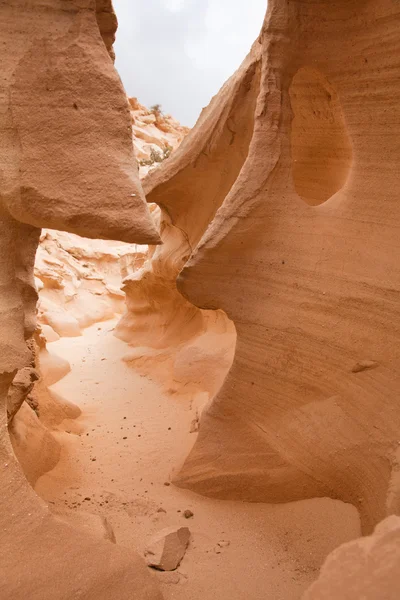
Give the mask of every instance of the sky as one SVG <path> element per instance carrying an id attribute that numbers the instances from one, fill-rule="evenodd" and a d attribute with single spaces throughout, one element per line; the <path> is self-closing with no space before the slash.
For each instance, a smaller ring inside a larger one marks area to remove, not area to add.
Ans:
<path id="1" fill-rule="evenodd" d="M 212 97 L 240 65 L 260 31 L 267 7 L 267 0 L 188 0 L 112 0 L 119 24 L 115 46 L 116 66 L 129 96 L 135 96 L 143 104 L 149 107 L 156 104 L 161 104 L 163 112 L 171 114 L 184 125 L 193 126 L 203 107 L 207 106 Z"/>

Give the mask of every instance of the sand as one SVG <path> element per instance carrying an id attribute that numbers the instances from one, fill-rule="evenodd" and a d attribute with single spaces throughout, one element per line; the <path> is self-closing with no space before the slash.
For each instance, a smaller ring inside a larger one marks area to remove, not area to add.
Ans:
<path id="1" fill-rule="evenodd" d="M 164 527 L 189 525 L 193 538 L 180 567 L 173 573 L 151 572 L 161 582 L 164 598 L 178 600 L 296 600 L 316 577 L 325 558 L 336 546 L 360 536 L 359 518 L 354 506 L 324 498 L 279 505 L 256 504 L 208 499 L 168 484 L 179 468 L 198 435 L 189 431 L 195 415 L 195 404 L 186 397 L 164 394 L 156 383 L 138 374 L 122 360 L 128 346 L 112 334 L 116 321 L 108 321 L 88 327 L 80 338 L 60 338 L 47 346 L 71 363 L 72 371 L 51 388 L 80 407 L 83 413 L 68 430 L 55 433 L 62 449 L 58 465 L 38 480 L 35 491 L 55 508 L 82 510 L 105 516 L 113 528 L 118 543 L 142 553 L 150 537 Z M 191 510 L 195 515 L 189 519 L 183 517 L 184 510 Z"/>

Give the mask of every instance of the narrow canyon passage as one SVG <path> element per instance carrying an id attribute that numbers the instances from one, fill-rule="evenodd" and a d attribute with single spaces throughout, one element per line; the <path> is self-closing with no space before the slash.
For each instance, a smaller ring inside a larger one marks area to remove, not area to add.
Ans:
<path id="1" fill-rule="evenodd" d="M 61 431 L 55 434 L 62 447 L 61 459 L 55 468 L 41 477 L 36 484 L 36 492 L 56 510 L 92 513 L 106 517 L 114 532 L 118 544 L 142 552 L 152 534 L 168 526 L 188 525 L 192 534 L 191 542 L 178 571 L 164 573 L 149 569 L 160 581 L 166 599 L 245 600 L 296 600 L 317 576 L 319 568 L 329 552 L 344 542 L 359 536 L 359 522 L 355 508 L 326 498 L 283 505 L 249 504 L 208 499 L 168 484 L 194 442 L 196 433 L 190 433 L 192 421 L 196 418 L 195 405 L 185 396 L 163 394 L 158 385 L 137 373 L 122 360 L 128 346 L 112 334 L 117 320 L 96 324 L 86 329 L 81 337 L 64 338 L 48 344 L 49 350 L 68 360 L 73 368 L 69 374 L 50 388 L 81 407 L 82 414 L 76 421 L 64 421 Z M 195 516 L 186 520 L 183 515 L 185 510 L 191 510 Z"/>
<path id="2" fill-rule="evenodd" d="M 400 1 L 253 0 L 249 2 L 169 0 L 11 0 L 0 3 L 2 54 L 0 86 L 0 243 L 0 354 L 1 600 L 400 600 L 400 266 L 399 255 Z"/>

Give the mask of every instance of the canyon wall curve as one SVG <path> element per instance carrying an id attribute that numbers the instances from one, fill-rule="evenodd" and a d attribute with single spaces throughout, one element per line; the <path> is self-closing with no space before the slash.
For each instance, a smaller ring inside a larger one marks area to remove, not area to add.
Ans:
<path id="1" fill-rule="evenodd" d="M 254 125 L 254 112 L 260 84 L 260 67 L 259 44 L 255 45 L 239 71 L 224 85 L 219 95 L 201 114 L 196 128 L 190 132 L 172 156 L 142 181 L 148 202 L 159 205 L 161 209 L 159 230 L 163 245 L 151 249 L 148 259 L 141 269 L 125 277 L 124 285 L 127 301 L 127 309 L 116 329 L 116 335 L 138 349 L 127 353 L 126 360 L 153 378 L 161 368 L 158 378 L 166 388 L 174 391 L 183 386 L 188 391 L 197 387 L 213 397 L 221 386 L 224 377 L 217 373 L 219 364 L 221 373 L 226 373 L 232 362 L 236 334 L 234 326 L 222 311 L 201 310 L 181 295 L 176 285 L 177 278 L 238 176 L 247 156 Z"/>
<path id="2" fill-rule="evenodd" d="M 137 553 L 64 520 L 35 494 L 22 469 L 32 470 L 32 486 L 40 472 L 25 466 L 12 446 L 26 422 L 35 422 L 34 405 L 26 399 L 37 381 L 46 396 L 45 363 L 49 358 L 36 321 L 35 255 L 43 226 L 103 240 L 113 239 L 149 245 L 149 252 L 122 261 L 127 308 L 114 333 L 132 346 L 123 358 L 141 373 L 160 378 L 171 395 L 185 389 L 192 400 L 203 389 L 199 434 L 179 473 L 161 485 L 176 493 L 171 484 L 212 498 L 253 503 L 281 504 L 314 499 L 335 499 L 360 515 L 364 537 L 334 551 L 303 599 L 366 597 L 396 599 L 399 587 L 400 491 L 400 309 L 400 265 L 397 257 L 400 210 L 398 178 L 400 122 L 400 4 L 391 0 L 270 0 L 263 30 L 242 65 L 215 96 L 179 149 L 141 182 L 132 144 L 132 115 L 120 80 L 113 67 L 113 43 L 117 22 L 109 0 L 13 0 L 0 8 L 0 28 L 4 42 L 4 76 L 0 83 L 0 268 L 1 298 L 0 409 L 1 561 L 5 575 L 0 581 L 0 596 L 17 600 L 68 600 L 80 597 L 91 600 L 161 600 L 159 585 Z M 46 266 L 41 273 L 49 291 L 57 288 L 57 278 Z M 89 321 L 84 314 L 72 332 L 78 336 Z M 69 369 L 61 361 L 51 374 L 55 378 Z M 72 416 L 76 408 L 59 403 L 58 410 Z M 192 511 L 178 509 L 180 519 L 194 518 Z M 58 336 L 50 315 L 44 325 Z M 61 449 L 55 444 L 50 450 L 55 461 Z M 118 423 L 118 435 L 127 440 L 123 427 Z M 159 519 L 166 509 L 153 506 Z M 217 552 L 231 543 L 221 539 Z M 45 242 L 50 254 L 54 238 Z"/>
<path id="3" fill-rule="evenodd" d="M 266 502 L 284 502 L 324 495 L 354 504 L 361 513 L 365 533 L 394 509 L 392 483 L 397 468 L 396 447 L 400 432 L 392 415 L 396 412 L 398 315 L 395 297 L 400 279 L 390 248 L 394 241 L 393 217 L 398 214 L 394 159 L 398 151 L 393 142 L 394 120 L 399 112 L 392 99 L 398 97 L 394 63 L 386 59 L 385 69 L 377 70 L 378 59 L 367 40 L 391 39 L 390 57 L 398 51 L 399 9 L 389 0 L 378 6 L 356 0 L 331 4 L 324 2 L 270 2 L 261 40 L 263 49 L 261 89 L 255 113 L 254 133 L 247 160 L 234 186 L 179 277 L 178 287 L 190 301 L 204 308 L 222 308 L 235 323 L 238 337 L 234 362 L 222 389 L 203 418 L 198 440 L 176 483 L 213 497 Z M 291 136 L 292 112 L 289 91 L 293 76 L 306 64 L 312 64 L 337 92 L 352 149 L 352 166 L 345 185 L 329 201 L 314 207 L 300 202 L 292 179 Z M 358 74 L 356 80 L 349 72 L 349 55 Z M 347 25 L 339 32 L 334 24 L 339 17 Z M 383 23 L 380 13 L 391 16 Z M 380 163 L 379 173 L 373 166 Z"/>
<path id="4" fill-rule="evenodd" d="M 4 598 L 42 600 L 55 597 L 65 600 L 82 595 L 89 599 L 130 598 L 133 592 L 140 598 L 161 598 L 156 583 L 149 577 L 144 561 L 133 552 L 121 549 L 59 519 L 35 493 L 25 478 L 11 446 L 7 419 L 18 420 L 19 414 L 6 413 L 8 398 L 20 404 L 16 388 L 29 390 L 34 374 L 31 370 L 34 357 L 30 344 L 36 325 L 36 291 L 33 274 L 35 254 L 41 227 L 51 227 L 97 238 L 119 239 L 131 242 L 157 243 L 159 238 L 145 201 L 133 152 L 130 117 L 126 95 L 101 37 L 96 17 L 96 4 L 92 0 L 72 1 L 59 0 L 28 3 L 14 0 L 0 7 L 3 47 L 2 78 L 0 86 L 0 121 L 2 157 L 0 168 L 0 215 L 1 247 L 0 278 L 2 287 L 1 308 L 2 351 L 0 360 L 1 428 L 0 446 L 2 502 L 0 522 L 2 532 L 1 561 L 5 576 L 0 579 L 0 596 Z M 34 411 L 24 402 L 20 408 L 35 418 Z M 110 3 L 105 2 L 108 14 L 113 21 Z M 21 372 L 28 369 L 29 376 L 24 380 Z M 55 586 L 48 587 L 49 574 Z M 103 565 L 100 578 L 98 564 Z"/>

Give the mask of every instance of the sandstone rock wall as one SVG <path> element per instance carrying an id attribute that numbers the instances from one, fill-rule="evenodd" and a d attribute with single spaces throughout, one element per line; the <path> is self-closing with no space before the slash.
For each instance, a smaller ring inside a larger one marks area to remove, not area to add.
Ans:
<path id="1" fill-rule="evenodd" d="M 96 6 L 94 0 L 35 0 L 29 3 L 14 0 L 0 5 L 0 33 L 2 41 L 2 75 L 0 83 L 0 244 L 1 318 L 0 400 L 2 404 L 0 447 L 2 508 L 0 517 L 2 574 L 0 578 L 0 598 L 43 600 L 56 597 L 60 600 L 81 596 L 90 599 L 131 598 L 133 594 L 140 598 L 160 598 L 157 588 L 148 576 L 143 562 L 133 553 L 123 550 L 57 518 L 35 494 L 25 478 L 11 446 L 7 425 L 7 400 L 12 382 L 18 371 L 31 366 L 32 352 L 25 342 L 31 339 L 36 326 L 35 317 L 37 295 L 33 278 L 34 259 L 42 226 L 98 238 L 117 239 L 134 243 L 158 243 L 158 235 L 145 202 L 133 153 L 129 110 L 124 91 L 102 39 L 96 18 Z M 29 408 L 25 402 L 19 412 Z M 19 424 L 30 424 L 28 418 Z M 21 428 L 17 433 L 23 441 Z"/>
<path id="2" fill-rule="evenodd" d="M 115 60 L 115 54 L 113 49 L 113 45 L 115 41 L 115 37 L 118 25 L 117 18 L 112 5 L 112 0 L 96 0 L 96 20 L 104 43 L 112 59 Z"/>
<path id="3" fill-rule="evenodd" d="M 387 514 L 399 510 L 396 451 L 400 438 L 398 407 L 399 273 L 395 224 L 399 210 L 397 178 L 398 68 L 400 6 L 390 0 L 375 3 L 358 0 L 331 2 L 270 1 L 262 33 L 241 69 L 213 101 L 172 159 L 143 182 L 149 201 L 157 202 L 187 237 L 192 255 L 179 277 L 178 288 L 190 302 L 203 309 L 222 309 L 235 322 L 238 338 L 235 359 L 225 384 L 201 423 L 199 438 L 179 477 L 177 484 L 214 497 L 271 502 L 284 502 L 324 495 L 352 503 L 360 510 L 366 533 Z M 236 90 L 247 90 L 253 101 L 234 103 Z M 218 155 L 218 138 L 217 132 L 225 132 L 224 152 Z M 229 151 L 241 144 L 242 150 L 230 159 Z M 385 56 L 376 49 L 385 40 Z"/>
<path id="4" fill-rule="evenodd" d="M 203 416 L 197 441 L 177 480 L 178 485 L 214 497 L 263 502 L 285 502 L 324 495 L 352 503 L 359 509 L 367 533 L 385 516 L 399 511 L 399 304 L 400 273 L 397 257 L 399 84 L 400 6 L 391 0 L 271 1 L 262 32 L 239 71 L 227 82 L 174 155 L 143 181 L 148 200 L 161 206 L 160 231 L 164 246 L 151 250 L 139 273 L 132 261 L 125 260 L 128 312 L 118 327 L 119 335 L 136 347 L 126 360 L 161 362 L 173 391 L 185 380 L 203 387 L 204 373 L 197 379 L 193 364 L 210 374 L 209 358 L 230 367 L 229 344 L 221 346 L 221 334 L 231 336 L 230 318 L 237 328 L 235 359 L 221 390 Z M 26 432 L 32 430 L 35 404 L 21 403 L 21 395 L 30 394 L 34 366 L 31 341 L 36 325 L 33 265 L 41 227 L 138 244 L 158 244 L 159 236 L 145 204 L 132 147 L 130 110 L 110 57 L 116 22 L 109 2 L 51 0 L 25 2 L 16 0 L 0 6 L 3 64 L 0 92 L 0 195 L 1 365 L 0 386 L 2 434 L 0 440 L 2 507 L 0 596 L 17 600 L 84 597 L 90 600 L 161 597 L 139 558 L 52 514 L 28 484 L 12 449 L 7 426 L 9 420 L 15 450 L 23 463 Z M 398 523 L 392 519 L 380 525 L 373 536 L 336 551 L 306 598 L 397 596 Z M 81 273 L 67 251 L 68 283 L 59 291 L 59 278 L 48 265 L 41 272 L 46 294 L 69 294 Z M 134 121 L 159 129 L 160 123 L 131 102 Z M 160 148 L 160 134 L 141 139 Z M 137 347 L 145 343 L 151 347 L 147 354 Z M 209 353 L 214 344 L 223 354 Z M 50 407 L 46 417 L 57 419 Z"/>
<path id="5" fill-rule="evenodd" d="M 138 160 L 140 177 L 144 177 L 151 170 L 157 167 L 177 149 L 189 131 L 189 128 L 183 126 L 175 119 L 170 115 L 166 115 L 162 113 L 161 107 L 157 106 L 149 109 L 139 103 L 136 98 L 129 98 L 131 114 L 133 140 L 136 156 Z"/>
<path id="6" fill-rule="evenodd" d="M 121 244 L 104 240 L 92 240 L 67 233 L 43 230 L 35 261 L 35 272 L 36 284 L 39 290 L 38 319 L 49 342 L 59 337 L 81 335 L 82 329 L 94 323 L 113 318 L 116 313 L 122 313 L 124 306 L 124 295 L 121 289 L 120 259 L 132 254 L 136 255 L 138 249 L 143 247 L 130 244 Z"/>
<path id="7" fill-rule="evenodd" d="M 399 591 L 400 547 L 400 518 L 392 515 L 379 524 L 372 535 L 341 546 L 330 555 L 321 570 L 320 577 L 303 596 L 303 600 L 352 600 L 360 598 L 367 600 L 397 600 Z"/>
<path id="8" fill-rule="evenodd" d="M 167 391 L 191 394 L 198 398 L 199 411 L 220 388 L 232 361 L 236 335 L 234 326 L 222 311 L 204 311 L 184 299 L 176 287 L 176 279 L 239 174 L 246 159 L 253 127 L 255 105 L 259 88 L 260 68 L 260 50 L 257 44 L 236 75 L 226 83 L 219 95 L 202 114 L 196 127 L 169 159 L 147 175 L 143 182 L 148 202 L 161 206 L 160 223 L 160 235 L 164 245 L 152 249 L 145 264 L 124 279 L 124 288 L 127 299 L 127 310 L 116 329 L 116 334 L 135 348 L 126 355 L 126 360 L 134 365 L 139 371 L 160 381 Z"/>
<path id="9" fill-rule="evenodd" d="M 145 262 L 148 251 L 148 245 L 129 244 L 104 240 L 93 240 L 68 233 L 51 230 L 43 230 L 35 260 L 35 277 L 40 299 L 38 317 L 47 341 L 52 341 L 61 336 L 72 336 L 81 335 L 82 329 L 96 322 L 111 318 L 124 311 L 125 296 L 121 289 L 123 279 L 135 271 Z M 142 177 L 160 165 L 180 144 L 189 130 L 168 115 L 164 115 L 158 110 L 150 110 L 139 104 L 135 98 L 130 98 L 129 103 L 132 126 L 132 139 L 138 161 L 139 176 Z M 177 270 L 173 277 L 175 283 Z M 106 10 L 105 16 L 111 16 Z M 150 207 L 155 217 L 154 208 Z"/>

